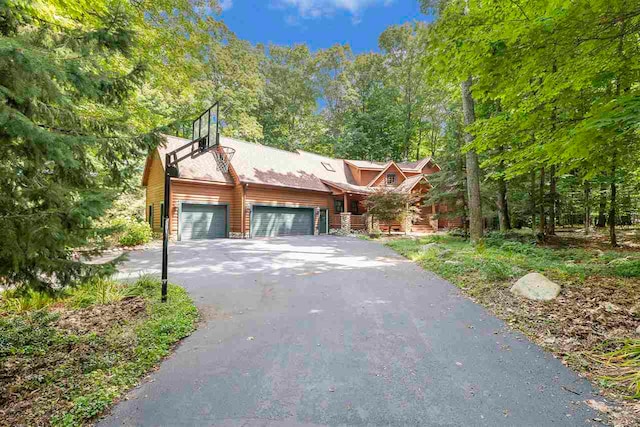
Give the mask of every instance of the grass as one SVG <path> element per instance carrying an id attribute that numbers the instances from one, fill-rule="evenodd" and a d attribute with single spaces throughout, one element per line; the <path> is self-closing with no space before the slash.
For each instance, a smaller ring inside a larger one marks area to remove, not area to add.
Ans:
<path id="1" fill-rule="evenodd" d="M 170 285 L 168 304 L 160 303 L 160 284 L 157 280 L 145 277 L 128 286 L 109 281 L 99 280 L 77 289 L 45 308 L 29 310 L 19 307 L 13 312 L 6 311 L 0 318 L 0 408 L 5 422 L 11 425 L 35 425 L 72 426 L 90 423 L 116 401 L 169 353 L 176 342 L 188 335 L 194 330 L 198 316 L 196 308 L 184 289 Z"/>
<path id="2" fill-rule="evenodd" d="M 603 250 L 586 247 L 551 247 L 538 245 L 532 235 L 491 233 L 479 244 L 473 245 L 462 238 L 449 235 L 435 235 L 417 239 L 405 238 L 387 241 L 387 245 L 406 257 L 455 284 L 467 294 L 502 318 L 566 360 L 573 367 L 590 375 L 602 385 L 631 398 L 640 398 L 640 341 L 634 333 L 640 319 L 640 252 Z M 530 272 L 539 272 L 561 285 L 563 290 L 558 300 L 550 302 L 532 302 L 512 295 L 508 290 L 517 279 Z"/>

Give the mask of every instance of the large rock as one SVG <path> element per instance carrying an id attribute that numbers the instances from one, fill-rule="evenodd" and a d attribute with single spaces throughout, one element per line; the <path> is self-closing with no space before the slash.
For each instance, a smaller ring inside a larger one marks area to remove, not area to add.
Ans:
<path id="1" fill-rule="evenodd" d="M 536 300 L 546 301 L 555 299 L 558 295 L 561 289 L 559 285 L 553 282 L 540 273 L 530 273 L 519 279 L 511 288 L 511 292 L 529 299 Z"/>

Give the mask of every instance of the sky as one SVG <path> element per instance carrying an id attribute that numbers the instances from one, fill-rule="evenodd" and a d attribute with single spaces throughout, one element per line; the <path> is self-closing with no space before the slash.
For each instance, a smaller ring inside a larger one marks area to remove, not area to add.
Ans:
<path id="1" fill-rule="evenodd" d="M 388 26 L 418 20 L 425 21 L 430 20 L 428 16 L 421 13 L 418 0 L 218 0 L 222 10 L 221 17 L 227 25 L 239 38 L 255 43 L 290 45 L 304 42 L 313 50 L 326 48 L 336 44 L 349 44 L 355 53 L 359 53 L 378 50 L 378 37 Z"/>

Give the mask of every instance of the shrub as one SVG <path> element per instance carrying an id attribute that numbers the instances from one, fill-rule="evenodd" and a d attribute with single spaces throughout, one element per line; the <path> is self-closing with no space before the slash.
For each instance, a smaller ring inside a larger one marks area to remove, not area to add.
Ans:
<path id="1" fill-rule="evenodd" d="M 508 252 L 527 255 L 531 255 L 536 254 L 536 249 L 533 245 L 519 242 L 517 241 L 504 241 L 500 247 L 502 249 Z"/>
<path id="2" fill-rule="evenodd" d="M 71 306 L 75 308 L 84 308 L 95 304 L 104 305 L 121 300 L 125 295 L 125 291 L 119 283 L 108 279 L 100 278 L 96 278 L 83 285 L 73 290 L 69 301 Z"/>
<path id="3" fill-rule="evenodd" d="M 484 279 L 491 281 L 503 281 L 507 280 L 513 276 L 513 270 L 509 265 L 497 260 L 486 259 L 481 263 L 479 264 L 479 268 Z"/>
<path id="4" fill-rule="evenodd" d="M 613 269 L 613 273 L 615 276 L 626 277 L 640 277 L 640 260 L 631 260 L 629 261 L 614 263 Z"/>
<path id="5" fill-rule="evenodd" d="M 122 233 L 119 238 L 119 243 L 124 246 L 133 246 L 148 243 L 152 237 L 152 230 L 148 223 L 135 221 L 131 221 L 126 224 Z"/>
<path id="6" fill-rule="evenodd" d="M 1 294 L 0 301 L 0 311 L 6 311 L 16 313 L 22 313 L 35 310 L 39 310 L 46 307 L 56 301 L 56 295 L 38 291 L 31 289 L 17 289 L 15 290 L 8 290 Z"/>

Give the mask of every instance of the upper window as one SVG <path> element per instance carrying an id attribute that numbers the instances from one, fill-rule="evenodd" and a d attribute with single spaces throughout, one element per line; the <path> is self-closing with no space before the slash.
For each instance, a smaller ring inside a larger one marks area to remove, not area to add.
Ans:
<path id="1" fill-rule="evenodd" d="M 335 170 L 331 164 L 326 162 L 321 162 L 325 169 L 332 172 L 335 172 Z"/>
<path id="2" fill-rule="evenodd" d="M 387 185 L 395 185 L 397 182 L 397 177 L 395 173 L 390 173 L 386 175 L 386 181 Z"/>

